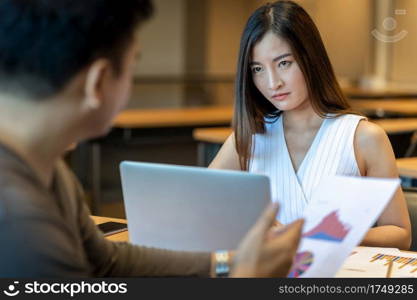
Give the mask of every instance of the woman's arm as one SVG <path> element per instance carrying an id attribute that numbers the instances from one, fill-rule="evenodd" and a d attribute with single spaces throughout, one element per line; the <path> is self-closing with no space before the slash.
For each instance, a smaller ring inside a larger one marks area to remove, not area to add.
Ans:
<path id="1" fill-rule="evenodd" d="M 239 162 L 239 157 L 237 151 L 236 151 L 234 134 L 231 134 L 223 145 L 218 153 L 214 159 L 209 166 L 209 168 L 216 169 L 241 170 Z"/>
<path id="2" fill-rule="evenodd" d="M 361 121 L 356 131 L 354 145 L 356 158 L 362 176 L 373 177 L 394 178 L 398 178 L 398 171 L 396 165 L 395 157 L 389 140 L 384 130 L 377 125 L 367 121 Z M 407 207 L 402 190 L 399 188 L 377 221 L 377 227 L 370 229 L 362 242 L 363 246 L 386 247 L 393 247 L 401 249 L 409 249 L 411 242 L 411 226 Z"/>

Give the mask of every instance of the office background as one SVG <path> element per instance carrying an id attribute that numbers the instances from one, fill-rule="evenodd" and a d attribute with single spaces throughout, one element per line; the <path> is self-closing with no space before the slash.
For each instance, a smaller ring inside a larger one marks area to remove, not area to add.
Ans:
<path id="1" fill-rule="evenodd" d="M 254 0 L 154 0 L 156 8 L 155 16 L 138 34 L 142 51 L 141 60 L 138 64 L 130 103 L 126 110 L 166 109 L 225 107 L 233 105 L 233 87 L 240 37 L 247 19 L 254 10 L 268 1 Z M 313 18 L 319 29 L 341 85 L 352 98 L 364 98 L 394 91 L 396 95 L 409 99 L 417 99 L 417 0 L 298 0 Z M 122 160 L 131 160 L 191 165 L 198 165 L 199 143 L 191 136 L 195 127 L 213 127 L 209 123 L 199 126 L 173 126 L 162 128 L 116 128 L 106 137 L 79 145 L 67 158 L 87 190 L 94 213 L 112 217 L 124 217 L 124 213 L 118 165 Z M 409 147 L 414 130 L 389 136 L 400 158 Z M 388 37 L 402 36 L 395 42 L 381 41 L 372 34 L 373 29 Z M 402 114 L 386 115 L 376 109 L 368 116 L 377 118 L 402 117 Z M 230 121 L 217 122 L 214 126 L 230 126 Z M 93 190 L 98 184 L 100 188 L 99 194 Z M 386 101 L 373 97 L 372 101 Z M 161 120 L 155 115 L 155 123 Z M 98 198 L 99 204 L 93 202 Z"/>

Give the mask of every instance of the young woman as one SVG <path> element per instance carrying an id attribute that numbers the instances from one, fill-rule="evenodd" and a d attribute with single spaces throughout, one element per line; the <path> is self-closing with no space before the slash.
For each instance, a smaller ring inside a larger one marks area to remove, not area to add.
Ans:
<path id="1" fill-rule="evenodd" d="M 300 217 L 309 201 L 315 188 L 324 177 L 334 175 L 382 177 L 398 177 L 394 155 L 389 141 L 384 131 L 364 117 L 352 111 L 339 86 L 319 33 L 313 21 L 303 8 L 291 1 L 280 1 L 260 7 L 255 11 L 248 21 L 241 40 L 236 86 L 236 101 L 233 127 L 235 131 L 228 139 L 210 166 L 211 168 L 244 170 L 268 175 L 271 180 L 273 200 L 281 203 L 281 211 L 277 221 L 286 224 Z M 363 241 L 363 245 L 409 248 L 410 242 L 410 224 L 408 212 L 402 191 L 399 189 L 390 203 L 380 217 L 375 228 L 370 230 Z"/>

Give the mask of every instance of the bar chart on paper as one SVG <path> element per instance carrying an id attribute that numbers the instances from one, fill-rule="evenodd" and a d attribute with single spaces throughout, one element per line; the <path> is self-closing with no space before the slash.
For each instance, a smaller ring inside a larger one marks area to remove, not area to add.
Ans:
<path id="1" fill-rule="evenodd" d="M 396 190 L 399 185 L 399 180 L 346 177 L 335 176 L 325 179 L 318 185 L 304 213 L 305 220 L 302 237 L 289 277 L 333 277 L 340 268 L 355 246 L 359 244 L 366 232 L 375 221 Z"/>
<path id="2" fill-rule="evenodd" d="M 319 241 L 324 242 L 337 243 L 341 243 L 348 234 L 350 230 L 351 226 L 341 221 L 338 210 L 334 210 L 323 217 L 321 221 L 311 229 L 303 234 L 302 237 Z M 308 271 L 314 261 L 314 255 L 312 251 L 307 250 L 297 253 L 293 265 L 289 274 L 289 278 L 296 278 L 301 277 L 304 273 Z"/>
<path id="3" fill-rule="evenodd" d="M 406 255 L 400 255 L 402 256 L 379 253 L 375 255 L 374 255 L 370 261 L 370 263 L 376 262 L 379 261 L 383 261 L 387 262 L 383 265 L 387 265 L 391 262 L 395 263 L 394 264 L 394 270 L 396 270 L 402 274 L 404 276 L 405 276 L 409 275 L 410 277 L 414 275 L 414 276 L 417 275 L 417 257 L 408 256 Z"/>
<path id="4" fill-rule="evenodd" d="M 390 277 L 401 278 L 417 278 L 417 253 L 400 251 L 398 248 L 386 248 L 364 247 L 356 247 L 356 248 L 346 260 L 341 268 L 337 272 L 336 277 L 345 278 L 356 278 L 360 277 L 367 278 Z"/>

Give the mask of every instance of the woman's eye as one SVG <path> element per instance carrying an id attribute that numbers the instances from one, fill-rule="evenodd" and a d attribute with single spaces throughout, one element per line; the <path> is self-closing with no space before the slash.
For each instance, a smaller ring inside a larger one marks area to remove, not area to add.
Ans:
<path id="1" fill-rule="evenodd" d="M 252 72 L 255 73 L 259 73 L 262 69 L 260 66 L 256 66 L 252 68 Z"/>
<path id="2" fill-rule="evenodd" d="M 291 64 L 293 62 L 287 61 L 281 61 L 278 65 L 279 68 L 288 68 Z"/>

